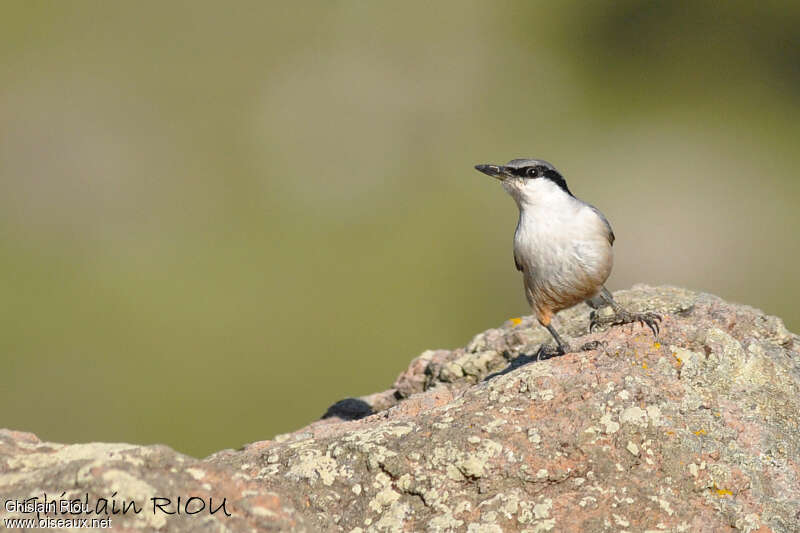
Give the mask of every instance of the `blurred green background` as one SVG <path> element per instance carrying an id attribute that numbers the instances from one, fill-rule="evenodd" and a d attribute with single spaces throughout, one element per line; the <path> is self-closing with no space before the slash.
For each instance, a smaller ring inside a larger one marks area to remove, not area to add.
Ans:
<path id="1" fill-rule="evenodd" d="M 574 193 L 603 209 L 616 230 L 616 267 L 608 284 L 613 291 L 640 282 L 674 284 L 707 291 L 781 315 L 793 331 L 800 330 L 797 275 L 800 182 L 800 2 L 316 2 L 4 2 L 0 31 L 0 330 L 2 426 L 35 432 L 48 440 L 162 442 L 197 457 L 295 429 L 319 417 L 335 400 L 386 389 L 413 356 L 428 348 L 461 346 L 478 332 L 528 312 L 510 250 L 517 208 L 496 183 L 473 170 L 472 165 L 526 156 L 549 159 L 565 174 Z"/>

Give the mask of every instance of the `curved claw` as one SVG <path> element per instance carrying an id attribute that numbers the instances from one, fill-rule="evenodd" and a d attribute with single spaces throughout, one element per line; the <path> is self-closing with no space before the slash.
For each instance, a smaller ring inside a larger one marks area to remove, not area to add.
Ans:
<path id="1" fill-rule="evenodd" d="M 658 337 L 660 330 L 660 326 L 659 322 L 663 319 L 660 316 L 654 313 L 646 313 L 642 316 L 644 324 L 645 324 L 650 328 L 653 333 L 655 337 Z"/>

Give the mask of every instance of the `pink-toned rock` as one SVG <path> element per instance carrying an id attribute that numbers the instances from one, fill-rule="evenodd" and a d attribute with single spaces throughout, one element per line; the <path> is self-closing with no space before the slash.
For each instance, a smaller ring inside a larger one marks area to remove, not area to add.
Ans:
<path id="1" fill-rule="evenodd" d="M 196 461 L 163 447 L 96 444 L 68 446 L 44 443 L 16 431 L 0 433 L 0 490 L 6 499 L 67 490 L 70 496 L 108 497 L 116 490 L 118 500 L 183 495 L 226 498 L 231 515 L 141 515 L 119 518 L 121 528 L 174 531 L 203 529 L 309 531 L 688 531 L 800 532 L 800 338 L 788 332 L 779 319 L 711 296 L 675 288 L 638 286 L 615 295 L 628 309 L 657 311 L 665 317 L 658 342 L 645 328 L 627 326 L 588 334 L 588 308 L 581 306 L 559 314 L 557 326 L 576 347 L 594 339 L 605 343 L 601 350 L 573 353 L 544 361 L 531 360 L 539 344 L 550 339 L 529 317 L 480 334 L 463 349 L 428 351 L 413 361 L 388 391 L 336 403 L 322 419 L 296 432 Z"/>

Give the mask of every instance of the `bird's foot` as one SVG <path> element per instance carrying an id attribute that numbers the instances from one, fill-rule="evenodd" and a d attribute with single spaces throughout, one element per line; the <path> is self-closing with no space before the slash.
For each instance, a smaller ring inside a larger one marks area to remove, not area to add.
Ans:
<path id="1" fill-rule="evenodd" d="M 574 350 L 568 345 L 556 345 L 542 344 L 534 357 L 536 361 L 539 361 L 563 355 L 567 353 L 590 351 L 606 346 L 606 343 L 601 341 L 592 341 L 582 345 L 579 350 Z"/>
<path id="2" fill-rule="evenodd" d="M 569 352 L 569 346 L 565 346 L 559 345 L 554 346 L 549 344 L 542 344 L 539 349 L 536 353 L 534 357 L 535 361 L 540 361 L 563 355 Z"/>
<path id="3" fill-rule="evenodd" d="M 581 351 L 589 351 L 596 350 L 600 348 L 606 348 L 606 342 L 594 340 L 584 344 L 581 348 Z"/>
<path id="4" fill-rule="evenodd" d="M 656 338 L 660 331 L 660 327 L 659 323 L 662 319 L 660 315 L 651 312 L 637 313 L 632 313 L 621 309 L 615 311 L 613 315 L 602 317 L 598 315 L 597 311 L 593 311 L 590 316 L 590 333 L 597 327 L 608 325 L 612 326 L 639 323 L 643 326 L 648 326 Z"/>

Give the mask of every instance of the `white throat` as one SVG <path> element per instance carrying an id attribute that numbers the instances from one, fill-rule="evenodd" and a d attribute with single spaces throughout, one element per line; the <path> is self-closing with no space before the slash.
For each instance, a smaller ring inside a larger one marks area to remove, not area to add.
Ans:
<path id="1" fill-rule="evenodd" d="M 547 211 L 558 210 L 570 211 L 581 205 L 581 202 L 548 179 L 540 178 L 526 180 L 518 179 L 508 180 L 503 183 L 504 188 L 514 199 L 522 213 L 530 209 Z"/>

